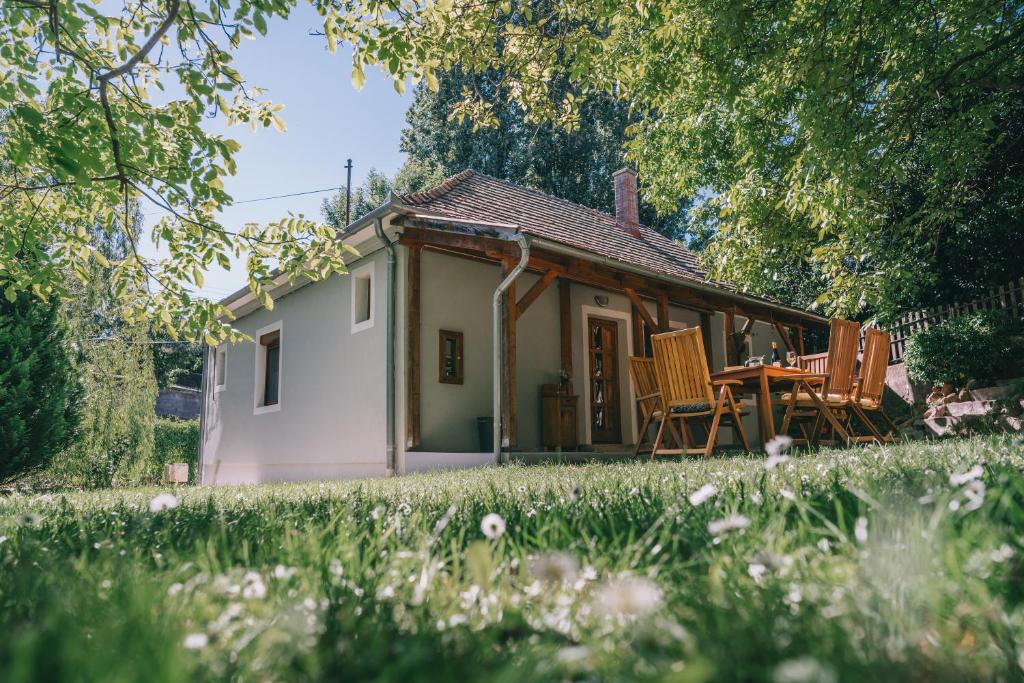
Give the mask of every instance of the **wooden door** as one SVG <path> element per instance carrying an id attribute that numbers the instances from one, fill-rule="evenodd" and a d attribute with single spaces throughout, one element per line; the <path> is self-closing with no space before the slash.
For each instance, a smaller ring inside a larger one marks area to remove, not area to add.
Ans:
<path id="1" fill-rule="evenodd" d="M 618 365 L 618 325 L 616 321 L 594 318 L 590 318 L 588 326 L 588 347 L 590 378 L 590 407 L 591 441 L 595 443 L 622 443 L 620 415 L 620 381 Z"/>

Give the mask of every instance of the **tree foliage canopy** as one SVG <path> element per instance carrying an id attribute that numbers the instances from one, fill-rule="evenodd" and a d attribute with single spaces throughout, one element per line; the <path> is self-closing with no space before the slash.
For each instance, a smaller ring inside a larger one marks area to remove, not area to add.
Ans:
<path id="1" fill-rule="evenodd" d="M 71 344 L 57 302 L 44 303 L 26 292 L 21 292 L 13 302 L 0 298 L 0 483 L 5 483 L 45 467 L 57 453 L 72 441 L 80 418 L 82 390 L 73 368 Z"/>
<path id="2" fill-rule="evenodd" d="M 401 149 L 408 154 L 411 162 L 438 169 L 441 176 L 448 177 L 468 168 L 516 183 L 538 189 L 552 195 L 605 212 L 614 212 L 613 173 L 625 165 L 626 131 L 630 118 L 628 105 L 607 94 L 594 94 L 586 103 L 586 115 L 571 127 L 559 126 L 552 120 L 537 120 L 517 102 L 500 97 L 503 72 L 496 70 L 474 73 L 457 67 L 437 74 L 438 87 L 434 91 L 422 83 L 416 90 L 414 101 L 406 115 L 407 125 L 403 131 Z M 467 93 L 478 93 L 495 98 L 488 111 L 488 125 L 482 126 L 468 119 L 452 121 L 452 112 L 464 99 Z M 685 211 L 675 211 L 660 217 L 650 203 L 642 203 L 641 222 L 674 237 L 684 237 Z M 555 88 L 564 96 L 571 88 L 563 75 Z"/>
<path id="3" fill-rule="evenodd" d="M 458 67 L 468 74 L 499 74 L 490 90 L 466 88 L 452 114 L 487 126 L 496 122 L 496 101 L 516 102 L 527 121 L 552 121 L 572 131 L 588 120 L 585 103 L 609 95 L 630 106 L 629 153 L 654 204 L 671 213 L 681 198 L 701 196 L 712 230 L 713 274 L 764 287 L 765 258 L 786 257 L 812 268 L 828 286 L 817 303 L 838 314 L 881 308 L 931 278 L 935 253 L 973 240 L 948 241 L 966 224 L 980 225 L 981 239 L 1001 216 L 1019 221 L 1018 183 L 1003 174 L 1018 171 L 1019 139 L 1009 133 L 1024 91 L 1024 19 L 1017 2 L 950 0 L 939 5 L 908 0 L 810 1 L 642 0 L 636 3 L 434 0 L 314 0 L 329 49 L 346 42 L 354 48 L 352 83 L 361 88 L 366 66 L 379 66 L 401 91 L 408 78 L 438 89 L 438 74 Z M 188 295 L 206 267 L 245 253 L 251 289 L 270 306 L 266 287 L 273 269 L 316 278 L 344 270 L 344 250 L 330 228 L 298 217 L 232 230 L 216 222 L 217 211 L 230 202 L 222 178 L 233 172 L 238 143 L 204 132 L 199 121 L 213 111 L 233 122 L 284 128 L 278 111 L 230 65 L 240 38 L 264 34 L 269 18 L 288 16 L 294 1 L 214 0 L 200 7 L 189 0 L 129 1 L 113 16 L 87 2 L 19 1 L 0 5 L 0 107 L 8 112 L 0 124 L 4 157 L 0 172 L 0 288 L 10 300 L 23 290 L 61 294 L 64 268 L 85 276 L 88 262 L 103 259 L 89 242 L 88 225 L 110 226 L 132 197 L 168 210 L 152 234 L 171 254 L 165 259 L 143 259 L 136 250 L 115 267 L 115 286 L 125 299 L 125 317 L 184 321 L 190 333 L 215 341 L 229 333 L 217 319 L 226 311 Z"/>

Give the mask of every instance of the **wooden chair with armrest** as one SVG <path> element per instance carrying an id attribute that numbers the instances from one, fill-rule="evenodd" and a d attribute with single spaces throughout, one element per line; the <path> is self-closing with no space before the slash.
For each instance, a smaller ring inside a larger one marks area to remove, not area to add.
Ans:
<path id="1" fill-rule="evenodd" d="M 636 403 L 642 419 L 642 425 L 638 432 L 637 442 L 634 451 L 634 456 L 638 455 L 647 436 L 649 427 L 654 420 L 661 420 L 663 412 L 661 404 L 661 397 L 656 378 L 653 358 L 630 356 L 628 360 L 630 375 L 634 385 Z"/>
<path id="2" fill-rule="evenodd" d="M 742 383 L 737 380 L 711 380 L 700 327 L 686 329 L 651 336 L 656 378 L 661 392 L 662 418 L 651 456 L 664 455 L 700 454 L 710 456 L 717 441 L 720 422 L 723 417 L 729 418 L 745 450 L 750 450 L 740 416 L 742 405 L 733 398 L 731 387 Z M 687 422 L 692 419 L 711 420 L 707 433 L 706 443 L 702 448 L 695 444 Z M 680 449 L 662 448 L 666 428 L 673 430 L 675 421 L 682 427 L 683 442 Z"/>
<path id="3" fill-rule="evenodd" d="M 894 441 L 899 434 L 899 428 L 882 409 L 882 396 L 884 391 L 889 357 L 891 336 L 878 328 L 865 328 L 865 340 L 859 376 L 851 404 L 851 408 L 869 433 L 865 435 L 858 435 L 853 438 L 859 441 L 876 441 L 887 443 Z M 867 413 L 877 413 L 887 425 L 887 431 L 883 434 Z"/>
<path id="4" fill-rule="evenodd" d="M 781 400 L 787 406 L 779 434 L 787 434 L 795 421 L 804 435 L 795 441 L 800 444 L 817 443 L 820 437 L 822 426 L 827 422 L 833 431 L 835 439 L 844 442 L 850 442 L 847 411 L 851 407 L 859 341 L 860 326 L 857 322 L 835 319 L 830 322 L 829 346 L 824 361 L 824 371 L 807 372 L 785 378 L 794 383 L 789 392 L 783 393 Z M 803 357 L 801 367 L 821 369 L 821 356 Z"/>

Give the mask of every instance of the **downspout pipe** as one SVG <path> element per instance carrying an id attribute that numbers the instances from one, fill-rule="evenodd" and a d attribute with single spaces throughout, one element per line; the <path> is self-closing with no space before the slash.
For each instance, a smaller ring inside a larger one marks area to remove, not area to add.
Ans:
<path id="1" fill-rule="evenodd" d="M 396 476 L 398 472 L 396 454 L 395 362 L 396 310 L 395 296 L 396 290 L 396 250 L 394 244 L 385 234 L 381 218 L 377 217 L 374 221 L 374 229 L 377 236 L 382 242 L 387 252 L 386 263 L 386 362 L 385 366 L 386 380 L 386 476 Z"/>
<path id="2" fill-rule="evenodd" d="M 502 393 L 501 372 L 501 355 L 502 347 L 501 324 L 501 306 L 502 298 L 505 293 L 526 268 L 530 253 L 530 242 L 526 235 L 519 233 L 516 238 L 520 251 L 520 258 L 518 263 L 508 275 L 501 281 L 493 295 L 492 344 L 493 356 L 492 360 L 493 370 L 493 401 L 492 440 L 494 461 L 496 465 L 502 463 L 501 420 L 502 411 L 501 398 Z"/>
<path id="3" fill-rule="evenodd" d="M 199 431 L 200 435 L 195 482 L 199 484 L 205 484 L 205 449 L 207 435 L 206 433 L 208 420 L 207 413 L 209 409 L 210 398 L 209 393 L 210 389 L 208 378 L 210 370 L 211 346 L 204 344 L 202 354 L 201 395 L 201 402 L 199 418 Z"/>

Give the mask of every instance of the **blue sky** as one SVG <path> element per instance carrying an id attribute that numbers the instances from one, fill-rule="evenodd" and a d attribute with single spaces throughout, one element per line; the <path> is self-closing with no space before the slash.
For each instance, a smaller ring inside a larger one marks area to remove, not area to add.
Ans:
<path id="1" fill-rule="evenodd" d="M 345 159 L 353 158 L 353 185 L 360 184 L 371 166 L 392 175 L 405 159 L 399 151 L 400 134 L 413 89 L 407 88 L 405 97 L 398 95 L 391 82 L 375 70 L 368 70 L 366 86 L 358 92 L 352 87 L 350 51 L 340 48 L 333 56 L 327 52 L 324 38 L 308 34 L 320 26 L 319 16 L 306 4 L 300 2 L 288 21 L 276 20 L 270 24 L 267 36 L 241 44 L 233 63 L 250 84 L 265 88 L 265 98 L 286 105 L 281 114 L 288 126 L 285 134 L 271 127 L 253 132 L 249 126 L 226 127 L 223 120 L 210 121 L 207 129 L 234 138 L 243 146 L 236 158 L 238 174 L 225 180 L 225 188 L 236 201 L 338 186 L 345 182 Z M 252 221 L 267 222 L 294 212 L 318 219 L 320 203 L 329 193 L 242 204 L 221 213 L 221 219 L 228 228 Z M 237 264 L 229 273 L 218 268 L 207 273 L 202 293 L 216 299 L 245 285 L 244 264 Z M 142 207 L 149 227 L 162 215 L 155 206 Z"/>

